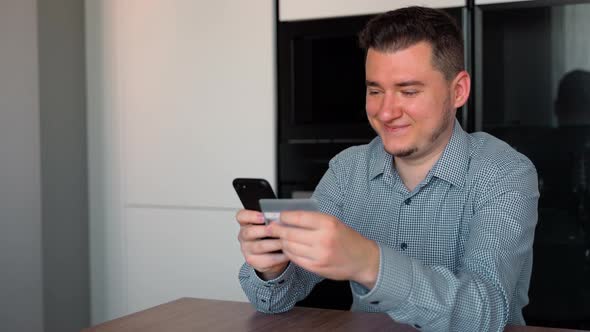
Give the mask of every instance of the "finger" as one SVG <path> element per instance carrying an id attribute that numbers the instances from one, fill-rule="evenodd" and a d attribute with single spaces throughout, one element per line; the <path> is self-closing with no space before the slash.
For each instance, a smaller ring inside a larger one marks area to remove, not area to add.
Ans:
<path id="1" fill-rule="evenodd" d="M 304 258 L 314 261 L 314 248 L 308 245 L 295 242 L 286 241 L 282 241 L 282 245 L 281 246 L 283 251 L 288 257 L 293 258 Z"/>
<path id="2" fill-rule="evenodd" d="M 247 256 L 246 260 L 248 264 L 258 270 L 264 270 L 272 268 L 278 265 L 283 264 L 289 261 L 288 257 L 283 253 L 269 253 L 271 254 L 253 255 Z"/>
<path id="3" fill-rule="evenodd" d="M 253 225 L 251 224 L 246 226 L 242 226 L 239 233 L 239 240 L 248 241 L 254 241 L 259 240 L 265 237 L 268 237 L 266 227 L 268 226 L 260 225 Z"/>
<path id="4" fill-rule="evenodd" d="M 315 267 L 314 261 L 306 257 L 294 255 L 289 253 L 290 252 L 284 252 L 285 255 L 287 259 L 288 260 L 306 270 L 314 273 L 319 274 L 319 272 Z"/>
<path id="5" fill-rule="evenodd" d="M 274 222 L 267 226 L 266 233 L 268 236 L 282 239 L 282 240 L 301 244 L 305 245 L 310 246 L 314 243 L 314 231 L 307 229 L 287 226 Z"/>
<path id="6" fill-rule="evenodd" d="M 257 211 L 251 210 L 247 210 L 243 209 L 238 211 L 236 215 L 236 219 L 240 225 L 259 224 L 264 224 L 264 217 L 262 213 Z"/>
<path id="7" fill-rule="evenodd" d="M 255 241 L 244 244 L 245 250 L 246 248 L 247 253 L 257 255 L 266 254 L 274 252 L 282 249 L 282 244 L 281 240 L 277 239 L 266 239 L 264 240 Z"/>
<path id="8" fill-rule="evenodd" d="M 327 215 L 318 212 L 302 211 L 283 211 L 280 215 L 280 220 L 282 224 L 300 228 L 311 229 L 318 229 L 320 226 L 322 218 L 323 220 Z"/>

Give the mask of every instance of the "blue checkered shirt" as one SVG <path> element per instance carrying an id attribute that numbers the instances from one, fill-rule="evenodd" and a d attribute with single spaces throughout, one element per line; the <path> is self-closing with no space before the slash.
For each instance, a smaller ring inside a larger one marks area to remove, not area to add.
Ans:
<path id="1" fill-rule="evenodd" d="M 380 249 L 380 265 L 376 285 L 370 290 L 355 282 L 350 282 L 353 298 L 352 311 L 385 312 L 394 320 L 427 331 L 502 331 L 506 324 L 525 325 L 521 310 L 528 302 L 528 292 L 532 263 L 532 246 L 537 218 L 538 188 L 536 171 L 530 160 L 503 142 L 485 133 L 466 134 L 456 121 L 452 136 L 440 158 L 420 184 L 413 191 L 408 191 L 394 167 L 392 156 L 385 151 L 378 136 L 369 144 L 346 149 L 331 160 L 329 168 L 314 192 L 322 212 L 333 215 L 367 238 L 377 242 Z M 269 313 L 283 312 L 292 308 L 296 302 L 305 298 L 322 278 L 291 263 L 281 276 L 273 280 L 262 281 L 250 265 L 244 264 L 239 272 L 239 280 L 246 295 L 257 310 Z"/>

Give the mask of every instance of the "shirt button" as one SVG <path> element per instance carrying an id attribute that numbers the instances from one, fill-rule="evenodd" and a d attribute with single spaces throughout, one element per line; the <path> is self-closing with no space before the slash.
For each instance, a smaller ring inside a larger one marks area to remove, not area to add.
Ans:
<path id="1" fill-rule="evenodd" d="M 416 324 L 414 324 L 414 327 L 418 329 L 422 328 L 421 327 L 420 325 Z"/>
<path id="2" fill-rule="evenodd" d="M 406 205 L 410 205 L 411 203 L 411 199 L 409 198 L 404 201 L 404 202 Z"/>
<path id="3" fill-rule="evenodd" d="M 286 280 L 281 280 L 277 283 L 279 284 L 283 284 L 285 281 Z"/>
<path id="4" fill-rule="evenodd" d="M 370 304 L 374 305 L 378 305 L 379 303 L 379 301 L 371 301 Z"/>
<path id="5" fill-rule="evenodd" d="M 265 299 L 261 299 L 261 302 L 266 303 L 266 300 Z"/>
<path id="6" fill-rule="evenodd" d="M 403 242 L 405 243 L 401 243 L 400 246 L 401 250 L 406 250 L 408 246 L 407 243 Z"/>

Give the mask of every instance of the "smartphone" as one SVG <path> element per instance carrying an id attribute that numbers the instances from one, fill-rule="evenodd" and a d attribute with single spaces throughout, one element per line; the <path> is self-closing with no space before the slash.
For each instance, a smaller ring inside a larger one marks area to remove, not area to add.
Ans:
<path id="1" fill-rule="evenodd" d="M 251 178 L 235 178 L 232 183 L 235 190 L 245 209 L 250 210 L 261 211 L 259 200 L 262 199 L 275 199 L 276 196 L 269 183 L 265 179 Z"/>

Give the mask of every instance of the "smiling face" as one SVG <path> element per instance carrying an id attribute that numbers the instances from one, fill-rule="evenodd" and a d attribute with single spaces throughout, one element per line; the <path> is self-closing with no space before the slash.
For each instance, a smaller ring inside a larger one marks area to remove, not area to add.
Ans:
<path id="1" fill-rule="evenodd" d="M 392 52 L 383 52 L 370 48 L 367 53 L 366 64 L 366 82 L 367 86 L 366 109 L 370 124 L 382 139 L 386 151 L 398 158 L 418 160 L 441 153 L 451 137 L 456 109 L 464 104 L 469 94 L 469 76 L 465 71 L 461 72 L 451 81 L 446 80 L 442 72 L 432 66 L 432 49 L 429 43 L 420 42 L 407 48 Z"/>

